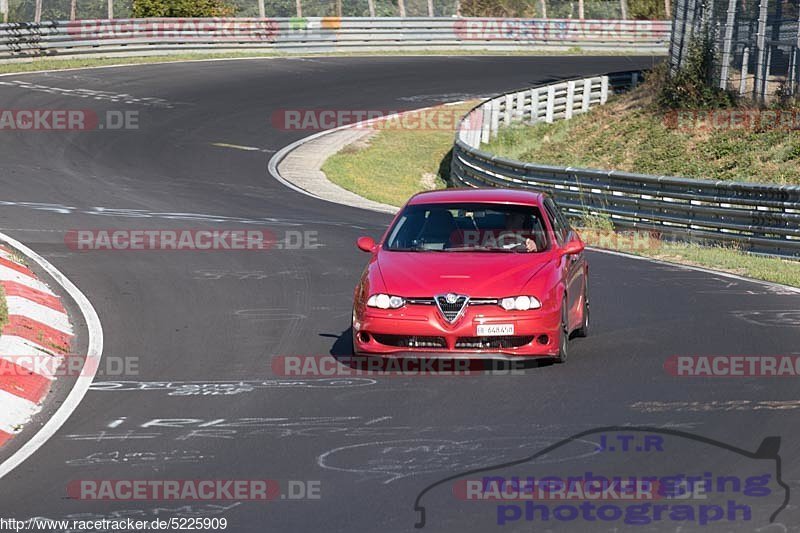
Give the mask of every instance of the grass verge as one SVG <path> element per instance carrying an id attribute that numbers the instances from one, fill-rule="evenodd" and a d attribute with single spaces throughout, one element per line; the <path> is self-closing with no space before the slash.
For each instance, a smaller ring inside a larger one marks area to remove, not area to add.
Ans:
<path id="1" fill-rule="evenodd" d="M 367 142 L 348 147 L 328 159 L 322 168 L 330 180 L 364 197 L 399 207 L 414 193 L 433 188 L 442 188 L 449 173 L 449 153 L 453 140 L 453 131 L 408 130 L 387 128 L 376 132 Z M 644 244 L 641 236 L 632 236 L 625 232 L 614 232 L 609 220 L 598 216 L 588 217 L 576 224 L 587 242 L 594 247 L 629 253 L 675 263 L 709 268 L 751 278 L 800 287 L 800 262 L 750 255 L 735 248 L 722 246 L 702 246 L 697 244 L 665 241 L 648 236 Z M 455 115 L 462 114 L 473 104 L 464 104 L 455 107 Z"/>
<path id="2" fill-rule="evenodd" d="M 674 263 L 709 268 L 751 278 L 800 287 L 800 262 L 745 253 L 733 245 L 705 245 L 661 239 L 657 234 L 645 231 L 614 231 L 612 222 L 608 217 L 600 215 L 588 215 L 575 224 L 584 241 L 591 246 Z"/>
<path id="3" fill-rule="evenodd" d="M 442 106 L 426 111 L 405 114 L 401 120 L 377 123 L 375 131 L 363 141 L 350 145 L 327 160 L 321 169 L 331 181 L 368 199 L 399 207 L 413 194 L 420 191 L 443 188 L 449 175 L 449 165 L 443 164 L 453 144 L 455 126 L 461 117 L 474 106 L 475 101 L 451 106 Z"/>
<path id="4" fill-rule="evenodd" d="M 744 107 L 712 110 L 696 109 L 663 111 L 658 104 L 659 79 L 651 80 L 630 93 L 610 99 L 609 103 L 570 120 L 501 129 L 499 136 L 484 147 L 487 151 L 521 161 L 556 165 L 618 170 L 649 174 L 683 176 L 714 180 L 755 182 L 800 185 L 800 131 L 784 121 L 797 117 L 798 109 L 762 110 Z"/>
<path id="5" fill-rule="evenodd" d="M 800 262 L 764 257 L 743 253 L 735 248 L 719 246 L 705 246 L 688 243 L 666 242 L 662 241 L 660 250 L 644 254 L 637 253 L 634 249 L 631 253 L 675 263 L 704 267 L 731 273 L 750 278 L 768 281 L 800 288 Z"/>
<path id="6" fill-rule="evenodd" d="M 522 56 L 626 56 L 631 54 L 626 52 L 608 51 L 589 51 L 574 47 L 563 51 L 546 49 L 518 51 L 460 50 L 425 50 L 405 52 L 398 51 L 330 52 L 313 53 L 261 52 L 215 52 L 211 53 L 191 52 L 146 56 L 44 58 L 35 58 L 28 61 L 14 61 L 0 64 L 0 74 L 33 72 L 43 70 L 57 70 L 81 68 L 121 65 L 152 64 L 181 61 L 217 59 L 289 57 L 311 57 L 330 56 L 337 57 L 360 56 L 405 56 L 412 55 L 435 56 L 461 55 Z M 664 54 L 652 54 L 642 53 L 637 55 L 658 57 Z"/>
<path id="7" fill-rule="evenodd" d="M 0 285 L 0 335 L 8 322 L 8 311 L 5 291 L 2 285 Z"/>

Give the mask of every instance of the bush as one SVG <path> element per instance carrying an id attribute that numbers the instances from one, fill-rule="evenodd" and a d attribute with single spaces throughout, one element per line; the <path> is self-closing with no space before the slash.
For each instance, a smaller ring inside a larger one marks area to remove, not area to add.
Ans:
<path id="1" fill-rule="evenodd" d="M 223 0 L 134 0 L 133 4 L 132 15 L 135 18 L 160 17 L 175 17 L 198 18 L 220 17 L 233 16 L 235 8 Z"/>
<path id="2" fill-rule="evenodd" d="M 504 0 L 499 2 L 495 0 L 462 0 L 461 5 L 462 15 L 468 17 L 510 17 L 531 18 L 542 17 L 540 0 Z M 629 19 L 665 19 L 663 0 L 628 0 Z M 619 0 L 584 0 L 585 18 L 615 19 L 620 17 L 621 8 Z M 578 18 L 578 0 L 546 0 L 548 18 Z"/>
<path id="3" fill-rule="evenodd" d="M 713 86 L 713 72 L 716 56 L 713 38 L 709 31 L 700 31 L 690 42 L 687 48 L 687 53 L 682 65 L 674 75 L 670 75 L 665 69 L 663 73 L 664 79 L 658 99 L 660 106 L 667 109 L 690 108 L 697 108 L 701 109 L 733 107 L 736 103 L 736 97 L 732 92 Z"/>
<path id="4" fill-rule="evenodd" d="M 661 20 L 671 18 L 671 14 L 665 14 L 665 8 L 663 0 L 637 0 L 629 2 L 629 18 L 639 20 Z"/>

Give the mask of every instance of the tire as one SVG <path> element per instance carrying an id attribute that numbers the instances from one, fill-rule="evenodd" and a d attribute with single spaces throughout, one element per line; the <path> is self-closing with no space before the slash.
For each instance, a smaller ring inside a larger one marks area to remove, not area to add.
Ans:
<path id="1" fill-rule="evenodd" d="M 355 318 L 355 311 L 353 311 L 353 317 L 351 321 L 351 326 L 350 330 L 351 334 L 351 344 L 350 355 L 354 357 L 359 355 L 356 349 L 356 335 L 354 326 Z"/>
<path id="2" fill-rule="evenodd" d="M 559 341 L 559 350 L 558 354 L 554 360 L 555 363 L 560 364 L 566 363 L 568 358 L 569 338 L 569 334 L 568 311 L 566 298 L 564 298 L 562 302 L 562 308 Z"/>
<path id="3" fill-rule="evenodd" d="M 581 327 L 577 329 L 573 334 L 577 337 L 587 337 L 589 332 L 590 322 L 590 309 L 588 291 L 588 281 L 584 289 L 583 307 L 582 316 L 582 323 Z"/>

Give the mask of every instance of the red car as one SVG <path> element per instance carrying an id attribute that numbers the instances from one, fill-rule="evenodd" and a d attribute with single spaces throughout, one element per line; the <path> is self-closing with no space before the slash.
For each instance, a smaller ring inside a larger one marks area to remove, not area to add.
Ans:
<path id="1" fill-rule="evenodd" d="M 497 189 L 450 189 L 417 194 L 401 209 L 378 245 L 369 237 L 358 238 L 358 247 L 372 255 L 355 291 L 352 330 L 355 355 L 402 356 L 442 356 L 496 359 L 518 359 L 524 357 L 547 357 L 563 363 L 567 360 L 569 335 L 586 336 L 589 324 L 588 265 L 583 254 L 584 244 L 550 197 L 539 192 Z"/>

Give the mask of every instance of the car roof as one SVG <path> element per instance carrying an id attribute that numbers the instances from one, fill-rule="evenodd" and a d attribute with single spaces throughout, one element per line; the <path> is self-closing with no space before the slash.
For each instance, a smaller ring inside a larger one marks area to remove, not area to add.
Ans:
<path id="1" fill-rule="evenodd" d="M 514 189 L 490 188 L 453 188 L 419 193 L 415 195 L 408 201 L 408 205 L 413 205 L 439 203 L 505 203 L 538 206 L 544 201 L 545 194 L 537 191 Z"/>

